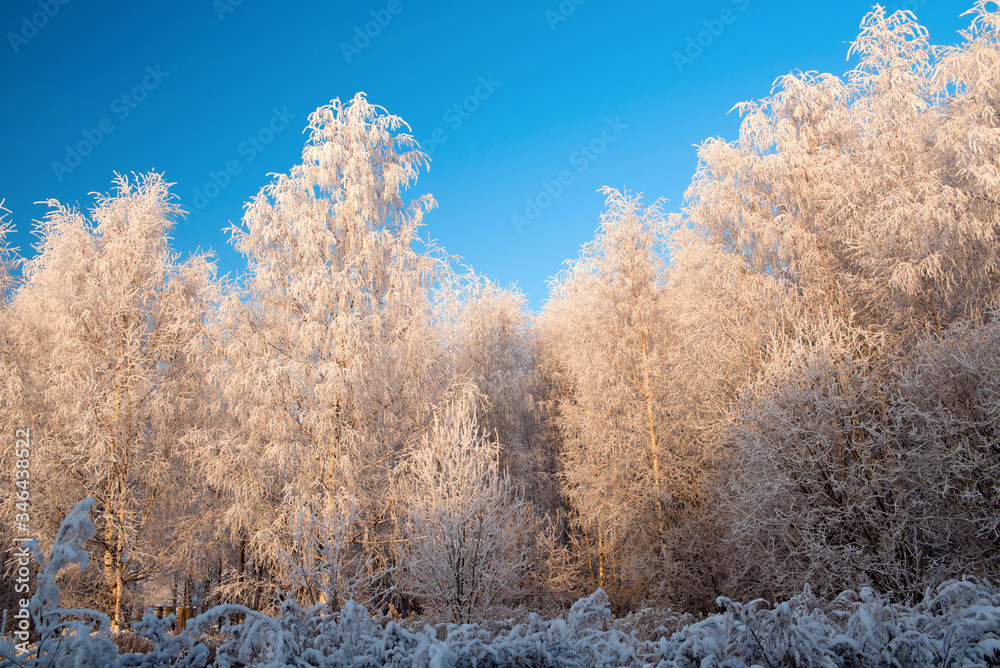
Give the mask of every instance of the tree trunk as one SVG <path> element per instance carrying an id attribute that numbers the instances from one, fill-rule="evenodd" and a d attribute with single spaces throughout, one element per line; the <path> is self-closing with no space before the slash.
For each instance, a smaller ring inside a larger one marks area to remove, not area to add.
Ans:
<path id="1" fill-rule="evenodd" d="M 121 561 L 122 537 L 116 534 L 112 526 L 108 526 L 105 530 L 104 572 L 106 581 L 113 603 L 110 617 L 111 617 L 112 630 L 119 631 L 123 626 L 123 598 L 124 580 Z M 115 549 L 110 548 L 115 545 Z"/>

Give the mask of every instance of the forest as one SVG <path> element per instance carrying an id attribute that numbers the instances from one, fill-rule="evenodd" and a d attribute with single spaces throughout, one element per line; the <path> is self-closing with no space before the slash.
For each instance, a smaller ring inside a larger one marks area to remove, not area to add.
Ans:
<path id="1" fill-rule="evenodd" d="M 314 111 L 300 163 L 263 187 L 228 233 L 247 266 L 238 276 L 218 276 L 211 253 L 183 257 L 171 247 L 171 231 L 186 218 L 162 173 L 120 175 L 87 212 L 52 200 L 30 257 L 1 244 L 0 458 L 9 491 L 2 513 L 3 666 L 662 665 L 1000 665 L 1000 265 L 1000 10 L 976 0 L 959 46 L 935 46 L 910 12 L 872 9 L 849 51 L 857 65 L 842 76 L 801 71 L 778 78 L 768 96 L 739 104 L 739 137 L 705 139 L 681 212 L 632 191 L 608 188 L 596 235 L 554 279 L 540 313 L 517 291 L 471 271 L 420 233 L 436 200 L 415 186 L 428 161 L 404 121 L 359 95 Z M 19 640 L 16 614 L 30 594 L 31 632 Z M 26 548 L 34 551 L 29 588 L 18 584 Z M 35 541 L 22 549 L 17 525 L 29 516 Z"/>

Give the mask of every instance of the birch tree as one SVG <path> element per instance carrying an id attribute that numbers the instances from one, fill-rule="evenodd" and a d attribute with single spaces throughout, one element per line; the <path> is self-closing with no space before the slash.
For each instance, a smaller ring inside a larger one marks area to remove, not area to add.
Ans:
<path id="1" fill-rule="evenodd" d="M 125 608 L 136 585 L 159 573 L 174 548 L 189 537 L 199 485 L 188 486 L 186 431 L 198 425 L 201 380 L 192 359 L 202 352 L 205 317 L 213 300 L 213 266 L 204 254 L 182 261 L 170 248 L 168 235 L 180 213 L 160 175 L 150 174 L 132 179 L 118 177 L 114 194 L 98 196 L 90 217 L 50 200 L 51 211 L 39 227 L 38 254 L 25 265 L 24 284 L 18 289 L 10 309 L 21 325 L 18 341 L 33 439 L 32 476 L 42 488 L 32 495 L 33 508 L 51 532 L 78 499 L 92 495 L 98 502 L 99 533 L 93 540 L 101 556 L 106 594 L 102 601 L 117 628 L 126 624 Z"/>
<path id="2" fill-rule="evenodd" d="M 638 198 L 606 188 L 608 203 L 597 237 L 556 281 L 543 315 L 544 347 L 554 374 L 560 375 L 567 394 L 559 399 L 557 421 L 562 438 L 561 455 L 566 493 L 595 549 L 597 584 L 624 597 L 643 595 L 652 582 L 664 584 L 658 573 L 673 560 L 673 532 L 705 503 L 703 477 L 713 455 L 689 436 L 680 394 L 681 385 L 673 379 L 678 349 L 667 288 L 666 245 L 669 231 L 658 204 L 643 208 Z"/>
<path id="3" fill-rule="evenodd" d="M 525 581 L 535 560 L 533 535 L 540 525 L 537 517 L 501 464 L 499 442 L 482 434 L 472 406 L 460 402 L 443 411 L 421 443 L 406 457 L 406 503 L 401 528 L 405 538 L 399 549 L 403 587 L 435 613 L 449 616 L 456 624 L 495 616 L 518 602 L 525 592 Z"/>
<path id="4" fill-rule="evenodd" d="M 312 113 L 302 163 L 267 186 L 248 204 L 242 225 L 233 228 L 233 243 L 250 264 L 243 284 L 223 305 L 217 338 L 221 359 L 214 376 L 236 428 L 209 441 L 207 477 L 234 499 L 225 520 L 233 537 L 247 542 L 256 559 L 274 569 L 294 541 L 289 529 L 299 508 L 312 508 L 322 517 L 310 526 L 327 526 L 345 492 L 359 504 L 349 542 L 353 551 L 384 553 L 392 512 L 394 472 L 400 453 L 418 440 L 446 383 L 439 338 L 434 331 L 429 287 L 444 267 L 433 248 L 420 245 L 417 235 L 423 214 L 435 203 L 429 195 L 404 203 L 403 194 L 426 159 L 410 136 L 400 131 L 406 124 L 358 95 L 346 104 L 336 100 Z"/>

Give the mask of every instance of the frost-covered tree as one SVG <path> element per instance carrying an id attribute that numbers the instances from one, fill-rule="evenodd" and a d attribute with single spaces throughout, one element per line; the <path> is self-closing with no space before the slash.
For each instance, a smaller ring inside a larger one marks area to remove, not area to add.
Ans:
<path id="1" fill-rule="evenodd" d="M 997 58 L 997 14 L 986 12 L 986 3 L 977 3 L 973 32 L 965 34 L 971 42 L 955 50 L 968 54 L 946 63 L 936 62 L 925 31 L 905 12 L 886 17 L 878 8 L 868 16 L 852 49 L 860 55 L 860 63 L 848 76 L 853 95 L 849 114 L 843 114 L 858 128 L 844 188 L 834 202 L 838 210 L 837 227 L 857 267 L 856 272 L 881 322 L 905 331 L 928 326 L 938 332 L 956 319 L 980 313 L 984 299 L 995 293 L 1000 262 L 997 240 L 1000 211 L 996 199 L 982 196 L 997 189 L 996 139 L 997 119 L 995 90 L 1000 77 L 989 65 L 975 74 L 969 67 L 969 58 Z M 976 114 L 979 123 L 970 123 L 969 113 Z"/>
<path id="2" fill-rule="evenodd" d="M 6 303 L 13 280 L 11 272 L 22 262 L 17 253 L 19 249 L 11 246 L 7 237 L 15 231 L 11 222 L 6 220 L 7 210 L 3 207 L 4 201 L 0 199 L 0 292 L 3 296 Z"/>
<path id="3" fill-rule="evenodd" d="M 710 468 L 713 454 L 691 433 L 681 380 L 675 373 L 678 349 L 667 283 L 666 245 L 669 231 L 658 204 L 644 208 L 637 197 L 607 189 L 608 203 L 597 237 L 556 281 L 543 315 L 543 350 L 551 373 L 560 387 L 556 417 L 561 439 L 561 474 L 565 482 L 565 493 L 593 550 L 597 585 L 612 592 L 613 598 L 648 595 L 652 582 L 677 599 L 675 579 L 660 577 L 665 568 L 673 568 L 676 531 L 705 504 L 704 476 Z"/>
<path id="4" fill-rule="evenodd" d="M 845 586 L 871 586 L 913 597 L 927 584 L 965 570 L 990 569 L 993 558 L 970 526 L 968 513 L 948 489 L 967 477 L 942 431 L 928 439 L 927 421 L 905 405 L 899 380 L 928 336 L 940 336 L 989 310 L 996 297 L 1000 212 L 996 200 L 997 68 L 997 15 L 978 2 L 965 44 L 939 52 L 929 45 L 926 32 L 907 11 L 888 15 L 878 6 L 866 18 L 851 51 L 860 62 L 844 79 L 811 73 L 781 77 L 771 97 L 741 106 L 745 116 L 738 141 L 709 140 L 700 149 L 701 164 L 688 195 L 686 240 L 677 254 L 676 287 L 686 282 L 691 293 L 678 292 L 684 329 L 700 326 L 710 344 L 699 356 L 722 361 L 733 377 L 726 394 L 739 398 L 720 437 L 732 458 L 721 498 L 735 553 L 731 585 L 740 593 L 796 590 L 809 580 L 829 593 Z M 990 497 L 965 485 L 968 494 Z"/>
<path id="5" fill-rule="evenodd" d="M 515 288 L 502 288 L 488 278 L 470 273 L 451 277 L 438 292 L 439 322 L 458 383 L 471 383 L 480 399 L 476 414 L 476 420 L 482 433 L 501 443 L 501 459 L 511 472 L 515 482 L 530 500 L 551 506 L 551 452 L 545 447 L 537 402 L 541 396 L 537 344 L 534 334 L 534 325 L 525 296 Z"/>
<path id="6" fill-rule="evenodd" d="M 434 249 L 420 244 L 417 235 L 423 213 L 434 204 L 430 195 L 405 203 L 402 196 L 426 158 L 400 129 L 405 123 L 359 95 L 345 104 L 337 100 L 313 113 L 301 164 L 278 176 L 249 203 L 242 225 L 233 228 L 233 243 L 250 264 L 243 285 L 226 299 L 219 317 L 218 347 L 221 360 L 214 373 L 224 407 L 233 423 L 209 439 L 204 458 L 207 478 L 227 492 L 233 502 L 224 520 L 233 539 L 244 542 L 268 580 L 298 538 L 289 532 L 302 508 L 311 508 L 320 516 L 312 526 L 325 526 L 345 493 L 359 505 L 349 537 L 352 551 L 385 553 L 393 501 L 394 469 L 404 448 L 417 442 L 449 378 L 441 370 L 441 343 L 435 333 L 430 288 L 444 267 Z"/>
<path id="7" fill-rule="evenodd" d="M 406 457 L 401 545 L 400 549 L 401 586 L 433 612 L 446 615 L 458 623 L 499 616 L 505 607 L 518 603 L 525 593 L 525 582 L 534 563 L 534 535 L 539 527 L 539 520 L 500 461 L 501 444 L 481 432 L 470 402 L 459 402 L 437 417 L 428 434 Z"/>
<path id="8" fill-rule="evenodd" d="M 850 49 L 860 62 L 845 78 L 808 73 L 779 77 L 774 94 L 762 101 L 738 105 L 745 115 L 738 141 L 707 140 L 699 150 L 701 164 L 687 196 L 691 203 L 686 213 L 696 230 L 725 253 L 741 258 L 749 271 L 773 277 L 822 318 L 830 312 L 910 341 L 927 325 L 939 330 L 956 319 L 977 313 L 982 300 L 995 292 L 999 256 L 996 241 L 1000 211 L 990 189 L 995 190 L 996 69 L 983 65 L 996 57 L 996 15 L 977 3 L 975 24 L 966 44 L 952 50 L 938 63 L 925 31 L 908 11 L 888 15 L 878 6 L 863 21 L 861 33 Z"/>
<path id="9" fill-rule="evenodd" d="M 171 250 L 168 235 L 179 213 L 161 176 L 151 174 L 132 179 L 118 177 L 114 194 L 98 196 L 90 217 L 51 200 L 51 211 L 39 227 L 38 254 L 25 265 L 23 284 L 18 288 L 10 308 L 18 323 L 15 342 L 32 436 L 32 511 L 50 537 L 64 514 L 82 497 L 93 496 L 98 504 L 98 531 L 93 541 L 101 556 L 105 587 L 98 599 L 118 627 L 125 623 L 125 608 L 133 586 L 155 575 L 168 563 L 175 548 L 189 538 L 200 486 L 190 478 L 188 432 L 197 427 L 203 399 L 201 377 L 193 360 L 204 351 L 204 320 L 214 299 L 213 266 L 204 254 L 183 261 Z"/>

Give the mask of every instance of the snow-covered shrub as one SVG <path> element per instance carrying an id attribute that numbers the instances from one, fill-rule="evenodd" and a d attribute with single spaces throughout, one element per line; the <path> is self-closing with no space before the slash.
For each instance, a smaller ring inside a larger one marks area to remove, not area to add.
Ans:
<path id="1" fill-rule="evenodd" d="M 454 622 L 466 622 L 486 616 L 498 616 L 507 604 L 518 600 L 532 565 L 533 539 L 539 524 L 529 504 L 520 493 L 500 461 L 500 444 L 477 431 L 476 417 L 467 404 L 447 409 L 433 424 L 421 444 L 410 453 L 405 470 L 407 474 L 405 512 L 401 522 L 406 540 L 400 543 L 399 552 L 401 587 L 409 594 L 418 598 L 429 613 L 445 616 Z"/>
<path id="2" fill-rule="evenodd" d="M 88 553 L 80 547 L 94 532 L 88 512 L 94 503 L 91 499 L 78 504 L 62 524 L 48 559 L 36 554 L 41 569 L 30 610 L 41 640 L 15 662 L 13 642 L 0 640 L 0 668 L 27 666 L 34 668 L 151 668 L 170 665 L 191 668 L 252 668 L 368 666 L 520 666 L 680 668 L 690 666 L 795 666 L 844 667 L 1000 666 L 1000 589 L 975 580 L 951 581 L 927 592 L 922 602 L 911 606 L 894 603 L 870 589 L 845 592 L 828 603 L 813 595 L 810 589 L 773 607 L 760 599 L 744 605 L 722 597 L 717 601 L 726 611 L 681 628 L 669 638 L 644 642 L 618 628 L 630 619 L 612 620 L 608 596 L 601 589 L 574 604 L 565 618 L 543 621 L 531 613 L 528 622 L 495 634 L 475 624 L 447 624 L 440 633 L 426 624 L 422 630 L 408 630 L 396 621 L 377 622 L 365 608 L 349 601 L 336 613 L 323 604 L 305 608 L 288 599 L 276 618 L 239 605 L 220 605 L 189 621 L 183 633 L 170 635 L 175 616 L 159 619 L 148 612 L 132 631 L 151 645 L 150 651 L 119 654 L 110 634 L 108 616 L 90 610 L 61 609 L 54 575 L 69 564 L 85 565 Z"/>
<path id="3" fill-rule="evenodd" d="M 60 592 L 55 580 L 60 571 L 71 565 L 85 566 L 90 556 L 82 546 L 94 535 L 94 526 L 89 513 L 96 500 L 90 497 L 75 506 L 61 523 L 47 559 L 42 555 L 35 540 L 29 544 L 39 568 L 34 592 L 27 607 L 38 639 L 26 655 L 23 651 L 18 661 L 37 667 L 103 668 L 111 663 L 118 652 L 110 637 L 110 621 L 107 615 L 93 610 L 66 609 L 60 606 Z M 0 646 L 0 652 L 10 661 L 26 643 L 3 642 Z"/>
<path id="4" fill-rule="evenodd" d="M 922 666 L 1000 666 L 1000 592 L 993 586 L 969 580 L 951 581 L 927 592 L 922 602 L 912 606 L 896 604 L 866 588 L 858 592 L 846 591 L 828 604 L 815 597 L 807 587 L 803 593 L 773 607 L 761 599 L 745 605 L 720 597 L 719 602 L 727 611 L 686 627 L 669 638 L 643 645 L 644 659 L 659 668 L 678 668 L 690 666 L 849 666 L 856 667 L 895 666 L 916 668 Z"/>
<path id="5" fill-rule="evenodd" d="M 620 617 L 614 617 L 608 621 L 609 629 L 634 637 L 639 641 L 655 641 L 662 637 L 671 637 L 674 633 L 695 622 L 696 618 L 691 614 L 687 612 L 680 614 L 669 608 L 644 607 Z"/>

